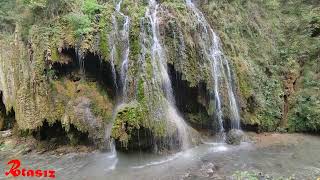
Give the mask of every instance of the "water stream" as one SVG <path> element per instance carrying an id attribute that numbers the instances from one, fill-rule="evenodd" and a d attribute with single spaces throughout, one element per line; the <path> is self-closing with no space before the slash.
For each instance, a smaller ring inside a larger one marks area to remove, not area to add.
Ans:
<path id="1" fill-rule="evenodd" d="M 225 80 L 228 93 L 229 107 L 231 111 L 231 128 L 236 129 L 240 129 L 240 117 L 237 103 L 234 91 L 234 87 L 232 79 L 232 75 L 229 63 L 224 54 L 222 49 L 220 40 L 216 33 L 213 30 L 203 14 L 193 3 L 192 0 L 186 0 L 186 4 L 192 11 L 196 17 L 199 24 L 205 33 L 201 33 L 201 39 L 204 43 L 202 48 L 205 49 L 207 57 L 210 61 L 210 63 L 212 70 L 212 76 L 214 87 L 214 91 L 216 116 L 219 123 L 220 128 L 220 133 L 224 133 L 223 120 L 222 104 L 221 95 L 222 91 L 221 90 L 221 81 Z"/>
<path id="2" fill-rule="evenodd" d="M 116 88 L 116 96 L 118 96 L 118 90 L 117 77 L 115 63 L 115 58 L 117 54 L 116 49 L 116 42 L 115 44 L 116 38 L 116 32 L 118 32 L 117 22 L 114 13 L 112 16 L 112 20 L 113 30 L 111 34 L 111 36 L 109 40 L 109 44 L 111 48 L 110 58 L 110 62 L 112 70 L 112 74 L 115 90 Z"/>
<path id="3" fill-rule="evenodd" d="M 187 130 L 188 127 L 183 118 L 179 114 L 176 107 L 175 102 L 173 95 L 171 80 L 168 73 L 167 69 L 167 65 L 166 56 L 160 41 L 159 25 L 157 14 L 159 9 L 159 4 L 154 0 L 150 0 L 149 5 L 146 12 L 145 17 L 150 21 L 152 34 L 151 51 L 151 62 L 153 70 L 153 78 L 155 82 L 159 84 L 160 88 L 161 86 L 166 100 L 166 104 L 164 104 L 164 108 L 166 109 L 167 119 L 176 125 L 178 132 L 179 138 L 182 145 L 182 149 L 186 149 L 190 146 L 189 143 L 188 131 Z"/>
<path id="4" fill-rule="evenodd" d="M 129 36 L 130 24 L 130 17 L 124 14 L 120 11 L 123 0 L 120 0 L 116 7 L 116 12 L 120 14 L 124 19 L 123 27 L 121 31 L 120 30 L 121 41 L 123 41 L 123 46 L 122 60 L 120 73 L 121 79 L 120 77 L 121 83 L 121 92 L 122 92 L 121 96 L 122 102 L 126 101 L 127 99 L 127 75 L 129 62 L 130 44 Z"/>
<path id="5" fill-rule="evenodd" d="M 84 58 L 81 51 L 80 52 L 80 48 L 78 44 L 75 48 L 76 58 L 78 62 L 80 71 L 80 74 L 83 75 L 85 74 L 85 70 L 84 66 L 85 66 Z"/>
<path id="6" fill-rule="evenodd" d="M 120 100 L 117 100 L 116 105 L 113 111 L 112 122 L 114 122 L 119 106 L 126 101 L 127 93 L 126 87 L 127 85 L 127 75 L 129 58 L 130 46 L 129 38 L 130 18 L 125 15 L 120 11 L 123 0 L 120 0 L 116 5 L 115 11 L 112 16 L 112 20 L 113 28 L 112 35 L 110 39 L 110 43 L 112 43 L 111 57 L 110 61 L 112 69 L 113 79 L 114 84 L 117 92 L 121 89 L 121 94 L 116 93 L 116 94 Z M 110 123 L 106 128 L 105 139 L 109 140 L 110 144 L 111 154 L 109 157 L 113 162 L 108 169 L 112 170 L 118 162 L 117 154 L 115 145 L 113 139 L 110 140 L 113 123 Z M 122 60 L 121 67 L 120 76 L 121 74 L 120 80 L 121 84 L 119 89 L 117 82 L 117 77 L 115 65 L 115 58 L 116 54 L 121 52 L 116 52 L 116 41 L 123 41 L 124 47 L 124 53 L 121 53 L 121 60 Z M 116 17 L 116 13 L 124 18 L 123 29 L 120 31 L 118 31 L 118 23 Z"/>

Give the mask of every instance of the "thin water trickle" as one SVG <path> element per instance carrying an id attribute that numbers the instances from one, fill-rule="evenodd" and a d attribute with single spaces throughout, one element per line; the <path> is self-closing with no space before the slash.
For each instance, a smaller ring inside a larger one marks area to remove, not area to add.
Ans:
<path id="1" fill-rule="evenodd" d="M 112 37 L 111 35 L 109 42 L 110 40 L 109 44 L 110 44 L 112 48 L 111 47 L 110 62 L 112 71 L 112 75 L 114 84 L 116 91 L 118 91 L 117 78 L 115 66 L 115 62 L 116 52 L 117 54 L 116 49 L 116 45 L 115 41 L 116 37 L 116 32 L 118 31 L 117 22 L 115 16 L 116 15 L 112 15 L 112 22 L 113 28 Z"/>
<path id="2" fill-rule="evenodd" d="M 111 159 L 117 158 L 117 153 L 115 145 L 113 140 L 111 141 L 110 142 L 110 155 L 107 157 Z"/>
<path id="3" fill-rule="evenodd" d="M 84 69 L 85 63 L 84 65 L 85 61 L 84 63 L 84 58 L 81 51 L 79 46 L 81 45 L 78 45 L 75 47 L 76 57 L 78 61 L 80 72 L 82 75 L 85 73 L 85 67 Z"/>
<path id="4" fill-rule="evenodd" d="M 207 56 L 210 61 L 211 66 L 212 70 L 212 75 L 214 86 L 215 107 L 217 120 L 220 127 L 220 133 L 222 134 L 224 133 L 223 120 L 223 116 L 221 97 L 221 83 L 225 80 L 228 93 L 229 107 L 231 111 L 231 128 L 236 129 L 240 129 L 240 117 L 237 103 L 234 91 L 234 87 L 232 79 L 232 75 L 229 63 L 224 54 L 222 49 L 220 39 L 213 30 L 203 14 L 193 3 L 191 0 L 186 0 L 187 5 L 193 12 L 197 18 L 198 23 L 199 23 L 205 32 L 205 34 L 201 37 L 204 42 L 203 48 L 205 49 Z"/>
<path id="5" fill-rule="evenodd" d="M 122 95 L 121 101 L 123 102 L 127 100 L 127 75 L 129 62 L 130 44 L 129 34 L 130 28 L 130 17 L 124 14 L 120 11 L 122 2 L 122 0 L 120 0 L 116 8 L 116 12 L 120 14 L 124 19 L 123 27 L 120 34 L 121 35 L 124 47 L 124 49 L 122 55 L 122 60 L 120 73 L 121 87 L 121 97 Z"/>
<path id="6" fill-rule="evenodd" d="M 111 55 L 110 60 L 112 75 L 114 85 L 116 90 L 116 94 L 118 94 L 117 91 L 118 93 L 118 88 L 117 77 L 117 73 L 114 62 L 114 58 L 116 55 L 115 56 L 116 50 L 115 51 L 116 47 L 114 45 L 111 50 Z"/>
<path id="7" fill-rule="evenodd" d="M 111 64 L 114 83 L 116 88 L 117 92 L 120 91 L 120 93 L 117 93 L 120 99 L 118 102 L 119 103 L 126 101 L 127 95 L 127 76 L 129 59 L 130 47 L 129 35 L 130 25 L 130 17 L 121 12 L 121 7 L 123 0 L 120 0 L 115 6 L 115 11 L 112 15 L 112 31 L 109 44 L 112 47 L 111 52 L 110 62 Z M 120 75 L 119 79 L 120 83 L 119 85 L 118 82 L 116 70 L 115 63 L 121 64 Z M 124 20 L 123 24 L 121 24 L 123 28 L 119 30 L 119 26 L 116 15 L 120 15 Z M 119 61 L 121 62 L 114 62 L 116 61 L 115 57 L 118 57 L 119 54 L 121 59 Z M 117 50 L 117 45 L 118 45 L 120 44 L 124 47 L 120 47 L 120 50 Z"/>
<path id="8" fill-rule="evenodd" d="M 110 44 L 112 44 L 112 48 L 111 53 L 110 62 L 112 70 L 113 80 L 116 91 L 117 96 L 119 95 L 120 100 L 117 101 L 115 107 L 113 111 L 112 122 L 107 126 L 106 131 L 106 139 L 110 139 L 111 135 L 112 126 L 116 116 L 118 109 L 124 101 L 126 101 L 127 94 L 126 90 L 127 78 L 128 65 L 129 59 L 130 45 L 129 38 L 130 22 L 130 18 L 121 12 L 121 5 L 123 1 L 121 0 L 116 4 L 115 11 L 112 16 L 112 22 L 113 28 L 112 35 L 110 38 Z M 122 60 L 121 64 L 120 79 L 121 84 L 119 88 L 117 81 L 117 76 L 115 64 L 115 57 L 118 53 L 122 53 L 116 51 L 116 41 L 121 41 L 125 42 L 119 44 L 124 44 L 124 53 L 121 54 Z M 110 142 L 111 158 L 117 158 L 116 148 L 115 147 L 114 142 L 111 138 Z M 125 20 L 123 24 L 123 28 L 120 32 L 118 28 L 118 23 L 116 18 L 116 14 L 121 15 Z M 117 164 L 118 160 L 116 159 L 115 163 L 107 170 L 113 170 Z M 120 94 L 117 92 L 121 90 Z"/>
<path id="9" fill-rule="evenodd" d="M 234 129 L 241 129 L 240 124 L 240 116 L 239 112 L 238 107 L 234 93 L 232 79 L 231 72 L 229 64 L 226 59 L 224 59 L 226 66 L 227 70 L 228 84 L 227 88 L 228 90 L 229 100 L 229 104 L 232 114 L 232 119 L 231 128 Z"/>
<path id="10" fill-rule="evenodd" d="M 145 16 L 150 22 L 151 26 L 152 38 L 151 36 L 152 41 L 151 46 L 151 62 L 153 70 L 153 79 L 154 83 L 158 83 L 161 88 L 162 86 L 163 93 L 167 101 L 163 106 L 166 110 L 166 116 L 169 122 L 174 123 L 178 131 L 179 139 L 181 143 L 181 148 L 184 150 L 189 147 L 188 127 L 184 120 L 179 114 L 175 105 L 175 101 L 173 95 L 171 80 L 168 73 L 167 68 L 167 63 L 165 54 L 159 38 L 160 37 L 159 30 L 159 24 L 157 15 L 159 8 L 158 3 L 154 0 L 150 0 Z"/>
<path id="11" fill-rule="evenodd" d="M 169 105 L 168 114 L 169 120 L 174 121 L 175 125 L 176 123 L 177 128 L 179 131 L 180 138 L 182 143 L 182 145 L 181 149 L 185 150 L 189 148 L 190 146 L 190 144 L 188 136 L 188 132 L 187 130 L 188 126 L 184 120 L 179 114 L 177 111 L 176 107 L 175 107 L 171 104 Z"/>

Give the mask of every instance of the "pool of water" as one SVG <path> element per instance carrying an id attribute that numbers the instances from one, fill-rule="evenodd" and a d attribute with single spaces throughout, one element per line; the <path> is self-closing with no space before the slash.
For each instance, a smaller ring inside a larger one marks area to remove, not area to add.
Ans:
<path id="1" fill-rule="evenodd" d="M 57 179 L 85 179 L 136 180 L 146 180 L 159 179 L 163 180 L 194 179 L 232 179 L 232 175 L 237 171 L 253 171 L 271 175 L 278 178 L 282 176 L 289 177 L 296 177 L 296 179 L 315 179 L 320 176 L 320 137 L 305 135 L 292 135 L 295 140 L 295 143 L 282 143 L 274 142 L 261 146 L 257 143 L 243 143 L 238 146 L 233 146 L 220 143 L 212 143 L 208 142 L 189 150 L 170 155 L 158 155 L 150 153 L 141 152 L 133 153 L 123 153 L 119 152 L 115 153 L 100 153 L 96 152 L 92 153 L 71 154 L 59 156 L 51 155 L 28 154 L 16 158 L 21 160 L 23 167 L 38 169 L 52 169 L 56 170 Z M 0 179 L 4 178 L 4 171 L 9 168 L 5 166 L 8 160 L 1 160 L 0 169 Z"/>

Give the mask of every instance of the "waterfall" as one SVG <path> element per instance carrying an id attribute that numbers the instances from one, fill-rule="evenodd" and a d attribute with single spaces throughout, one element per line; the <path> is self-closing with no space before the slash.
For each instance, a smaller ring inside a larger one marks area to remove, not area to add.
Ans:
<path id="1" fill-rule="evenodd" d="M 113 80 L 116 91 L 116 95 L 117 94 L 118 88 L 117 82 L 117 78 L 115 66 L 114 61 L 116 52 L 115 47 L 112 47 L 111 52 L 110 62 L 111 66 Z"/>
<path id="2" fill-rule="evenodd" d="M 227 74 L 228 80 L 227 86 L 229 99 L 229 104 L 232 114 L 232 119 L 231 128 L 234 129 L 241 129 L 240 124 L 240 116 L 236 100 L 234 93 L 234 89 L 231 76 L 231 72 L 230 67 L 228 62 L 224 57 L 224 63 L 226 67 Z"/>
<path id="3" fill-rule="evenodd" d="M 159 6 L 156 0 L 149 0 L 149 5 L 146 12 L 145 17 L 150 21 L 151 27 L 151 40 L 152 38 L 151 47 L 151 63 L 153 70 L 153 79 L 154 83 L 156 83 L 162 88 L 163 94 L 166 99 L 167 104 L 163 105 L 166 110 L 166 115 L 167 119 L 176 125 L 178 131 L 179 139 L 181 143 L 181 149 L 187 149 L 189 145 L 188 135 L 187 130 L 188 126 L 183 119 L 179 114 L 175 105 L 175 101 L 174 99 L 172 87 L 171 80 L 167 71 L 167 63 L 165 54 L 163 48 L 159 39 L 160 36 L 159 31 L 159 27 L 157 14 L 158 12 Z"/>
<path id="4" fill-rule="evenodd" d="M 83 57 L 82 53 L 80 49 L 80 42 L 75 48 L 76 58 L 78 61 L 79 66 L 81 75 L 84 75 L 85 73 L 85 69 L 84 65 L 85 67 L 84 56 Z"/>
<path id="5" fill-rule="evenodd" d="M 110 61 L 112 72 L 113 80 L 116 91 L 117 94 L 118 89 L 117 80 L 117 76 L 115 66 L 115 58 L 117 54 L 116 47 L 116 42 L 118 29 L 118 25 L 115 14 L 112 14 L 112 30 L 111 35 L 109 40 L 109 44 L 111 48 Z"/>
<path id="6" fill-rule="evenodd" d="M 109 40 L 109 44 L 112 48 L 111 47 L 110 64 L 111 64 L 113 80 L 116 91 L 117 96 L 120 95 L 120 101 L 117 101 L 115 107 L 113 111 L 112 119 L 112 123 L 106 127 L 106 135 L 105 133 L 106 139 L 111 138 L 111 131 L 114 121 L 116 117 L 119 106 L 126 101 L 127 94 L 126 90 L 127 82 L 127 75 L 129 58 L 130 46 L 129 38 L 130 18 L 121 12 L 121 5 L 124 0 L 121 0 L 116 4 L 115 11 L 112 15 L 112 34 Z M 120 83 L 120 87 L 118 86 L 117 79 L 117 75 L 115 65 L 115 58 L 118 54 L 116 53 L 121 53 L 121 58 Z M 111 156 L 112 158 L 116 158 L 117 154 L 113 138 L 110 140 Z M 124 18 L 123 28 L 119 31 L 116 15 L 117 14 Z M 124 46 L 124 52 L 117 52 L 117 46 L 116 46 L 118 41 L 123 42 Z M 120 89 L 122 93 L 118 94 L 118 92 Z"/>
<path id="7" fill-rule="evenodd" d="M 121 92 L 119 93 L 121 99 L 120 102 L 121 103 L 127 100 L 127 75 L 129 59 L 130 47 L 129 35 L 130 25 L 130 20 L 129 16 L 126 15 L 121 12 L 121 7 L 123 0 L 119 0 L 115 7 L 115 11 L 112 15 L 112 36 L 110 37 L 110 41 L 109 43 L 112 48 L 111 49 L 111 53 L 110 62 L 112 69 L 113 78 L 116 90 Z M 117 63 L 121 64 L 120 75 L 120 84 L 118 85 L 115 63 Z M 122 29 L 119 30 L 119 25 L 117 21 L 116 15 L 120 15 L 124 20 L 123 24 L 122 25 Z M 120 62 L 115 62 L 115 57 L 121 57 Z M 116 49 L 118 44 L 121 44 L 123 47 L 122 46 L 120 50 Z"/>
<path id="8" fill-rule="evenodd" d="M 124 52 L 122 55 L 122 59 L 120 75 L 122 96 L 122 101 L 126 101 L 127 97 L 127 75 L 129 58 L 130 48 L 129 32 L 130 28 L 130 19 L 129 17 L 125 15 L 120 11 L 123 0 L 120 0 L 116 7 L 116 12 L 120 14 L 124 19 L 123 28 L 120 35 L 121 35 L 124 46 Z"/>
<path id="9" fill-rule="evenodd" d="M 220 128 L 220 132 L 222 135 L 224 131 L 223 122 L 223 115 L 221 101 L 220 93 L 220 89 L 221 83 L 223 79 L 225 80 L 228 93 L 229 105 L 231 112 L 231 128 L 236 129 L 240 129 L 240 117 L 237 102 L 235 97 L 231 71 L 228 61 L 223 53 L 220 40 L 207 21 L 205 17 L 199 9 L 193 4 L 191 0 L 186 0 L 186 5 L 190 8 L 197 18 L 198 23 L 203 29 L 205 33 L 201 38 L 204 43 L 204 48 L 207 56 L 210 61 L 212 71 L 212 75 L 214 86 L 215 107 L 216 111 L 216 116 L 218 120 Z"/>

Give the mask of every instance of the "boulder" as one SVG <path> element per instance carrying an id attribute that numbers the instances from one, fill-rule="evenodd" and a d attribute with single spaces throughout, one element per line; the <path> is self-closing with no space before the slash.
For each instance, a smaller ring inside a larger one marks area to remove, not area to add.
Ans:
<path id="1" fill-rule="evenodd" d="M 226 139 L 226 143 L 232 145 L 239 145 L 243 139 L 244 135 L 243 131 L 237 129 L 234 129 L 230 130 L 227 134 Z"/>

